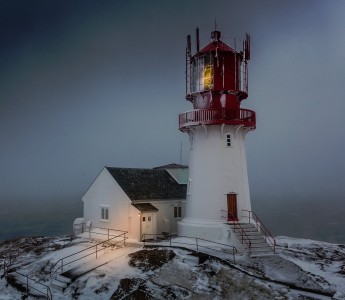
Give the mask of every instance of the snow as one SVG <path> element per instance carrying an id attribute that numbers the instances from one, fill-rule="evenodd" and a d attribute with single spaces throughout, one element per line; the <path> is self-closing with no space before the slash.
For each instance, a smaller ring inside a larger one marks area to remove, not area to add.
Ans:
<path id="1" fill-rule="evenodd" d="M 129 254 L 137 252 L 143 248 L 143 244 L 132 241 L 124 246 L 110 247 L 100 252 L 97 260 L 94 255 L 71 264 L 68 268 L 73 266 L 88 272 L 79 277 L 67 287 L 63 293 L 51 287 L 54 299 L 110 299 L 120 287 L 120 281 L 125 278 L 136 279 L 138 289 L 149 294 L 154 298 L 181 299 L 336 299 L 345 299 L 345 246 L 310 240 L 281 237 L 277 237 L 277 255 L 251 258 L 247 256 L 236 256 L 236 263 L 228 256 L 210 248 L 217 249 L 214 243 L 203 244 L 212 255 L 221 259 L 210 259 L 199 265 L 190 265 L 187 258 L 190 252 L 186 249 L 172 248 L 176 256 L 161 267 L 153 271 L 146 272 L 141 269 L 129 266 L 130 259 Z M 50 241 L 50 245 L 60 245 L 55 247 L 44 247 L 33 240 L 4 243 L 0 245 L 0 266 L 3 256 L 8 255 L 9 249 L 17 247 L 21 249 L 23 244 L 32 242 L 32 247 L 21 251 L 14 264 L 18 272 L 29 274 L 31 278 L 49 286 L 50 278 L 48 271 L 59 259 L 97 244 L 100 240 L 80 237 L 71 241 L 61 238 Z M 18 299 L 22 298 L 22 293 L 2 278 L 0 282 L 0 300 Z M 195 248 L 191 240 L 184 238 L 175 239 L 185 248 Z M 333 298 L 322 294 L 327 293 L 334 294 Z M 163 246 L 162 250 L 170 249 Z M 44 248 L 43 252 L 37 251 Z"/>

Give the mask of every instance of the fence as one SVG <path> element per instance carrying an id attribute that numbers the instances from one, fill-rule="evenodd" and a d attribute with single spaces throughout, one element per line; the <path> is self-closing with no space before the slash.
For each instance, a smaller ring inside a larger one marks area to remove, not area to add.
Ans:
<path id="1" fill-rule="evenodd" d="M 106 233 L 93 232 L 97 234 L 107 235 L 108 239 L 104 241 L 98 243 L 85 249 L 64 257 L 58 260 L 53 266 L 50 271 L 50 275 L 51 277 L 60 270 L 60 273 L 63 273 L 64 267 L 82 259 L 90 256 L 95 254 L 96 260 L 100 251 L 123 242 L 125 247 L 125 242 L 127 238 L 126 236 L 127 232 L 126 231 L 109 229 L 109 230 L 117 232 L 122 232 L 117 235 L 113 235 L 108 232 Z M 105 229 L 103 228 L 97 228 L 100 229 Z M 108 242 L 112 241 L 112 243 Z M 105 244 L 108 243 L 108 245 Z"/>
<path id="2" fill-rule="evenodd" d="M 163 246 L 167 247 L 180 247 L 176 245 L 193 246 L 198 253 L 201 248 L 220 252 L 231 255 L 234 263 L 235 263 L 235 255 L 237 251 L 236 247 L 225 244 L 220 243 L 204 239 L 195 237 L 181 236 L 177 236 L 179 237 L 174 236 L 159 234 L 144 234 L 143 236 L 144 246 L 151 245 Z M 225 250 L 223 248 L 229 248 L 230 250 L 229 252 Z M 223 247 L 220 249 L 214 246 Z"/>
<path id="3" fill-rule="evenodd" d="M 19 281 L 25 285 L 25 295 L 28 297 L 30 290 L 32 291 L 33 290 L 44 296 L 49 300 L 53 299 L 52 298 L 52 294 L 50 288 L 46 285 L 38 281 L 28 277 L 28 276 L 19 272 L 15 271 L 10 271 L 9 267 L 6 263 L 6 261 L 4 261 L 4 275 L 7 280 L 10 278 L 15 281 Z"/>

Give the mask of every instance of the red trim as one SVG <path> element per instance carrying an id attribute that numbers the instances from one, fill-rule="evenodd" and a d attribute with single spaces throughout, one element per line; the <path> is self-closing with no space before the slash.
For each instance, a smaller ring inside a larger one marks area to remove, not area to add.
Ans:
<path id="1" fill-rule="evenodd" d="M 199 109 L 186 112 L 179 115 L 179 129 L 182 131 L 187 130 L 189 126 L 208 125 L 218 125 L 222 124 L 235 125 L 242 125 L 246 127 L 256 128 L 256 117 L 255 112 L 250 110 L 244 109 Z"/>

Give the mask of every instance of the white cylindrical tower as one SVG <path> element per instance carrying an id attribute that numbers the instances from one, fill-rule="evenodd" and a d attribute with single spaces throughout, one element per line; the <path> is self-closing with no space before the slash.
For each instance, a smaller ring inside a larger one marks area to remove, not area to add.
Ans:
<path id="1" fill-rule="evenodd" d="M 192 102 L 194 110 L 179 114 L 179 129 L 189 135 L 190 143 L 189 172 L 185 218 L 178 225 L 179 235 L 198 237 L 211 240 L 224 240 L 223 224 L 234 221 L 249 222 L 243 219 L 243 211 L 251 211 L 251 206 L 249 190 L 245 149 L 245 136 L 248 131 L 255 129 L 256 123 L 255 112 L 240 108 L 241 101 L 247 98 L 247 63 L 250 57 L 249 48 L 249 35 L 243 45 L 243 50 L 238 52 L 220 40 L 221 35 L 219 31 L 212 32 L 212 42 L 199 51 L 199 34 L 197 29 L 196 55 L 191 56 L 190 36 L 187 37 L 186 74 L 186 99 Z"/>

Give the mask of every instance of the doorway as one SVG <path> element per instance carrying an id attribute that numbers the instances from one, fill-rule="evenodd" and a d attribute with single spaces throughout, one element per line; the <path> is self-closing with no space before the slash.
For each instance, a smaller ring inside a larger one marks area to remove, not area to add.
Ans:
<path id="1" fill-rule="evenodd" d="M 156 214 L 152 213 L 143 213 L 141 217 L 142 235 L 143 235 L 144 239 L 155 239 L 156 229 Z M 145 238 L 144 236 L 145 234 L 146 236 Z"/>
<path id="2" fill-rule="evenodd" d="M 237 195 L 233 193 L 229 194 L 227 194 L 228 219 L 228 221 L 238 221 L 237 203 Z"/>

